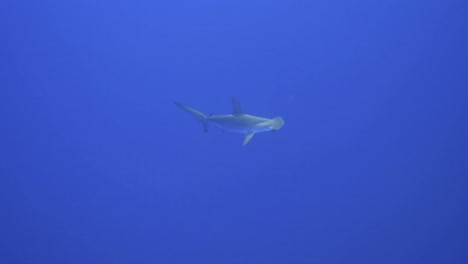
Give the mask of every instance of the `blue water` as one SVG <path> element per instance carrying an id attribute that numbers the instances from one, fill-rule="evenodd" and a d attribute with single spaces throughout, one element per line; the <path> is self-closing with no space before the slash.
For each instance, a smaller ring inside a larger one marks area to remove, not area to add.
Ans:
<path id="1" fill-rule="evenodd" d="M 0 92 L 0 263 L 441 263 L 468 263 L 468 48 L 468 1 L 276 1 L 153 1 L 6 1 L 0 10 L 1 61 Z M 175 100 L 209 114 L 230 114 L 232 96 L 238 98 L 245 113 L 271 118 L 282 115 L 286 123 L 279 131 L 257 134 L 246 147 L 242 147 L 243 136 L 212 129 L 206 134 L 198 122 L 173 104 Z"/>

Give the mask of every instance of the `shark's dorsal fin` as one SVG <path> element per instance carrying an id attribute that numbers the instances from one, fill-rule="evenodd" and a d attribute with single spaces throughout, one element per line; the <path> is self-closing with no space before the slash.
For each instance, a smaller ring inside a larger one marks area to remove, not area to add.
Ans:
<path id="1" fill-rule="evenodd" d="M 236 98 L 233 97 L 232 100 L 232 104 L 233 110 L 232 114 L 235 115 L 243 115 L 244 113 L 241 108 L 239 103 Z"/>
<path id="2" fill-rule="evenodd" d="M 249 132 L 251 133 L 246 134 L 244 139 L 243 146 L 247 145 L 251 139 L 252 139 L 255 134 L 254 132 Z"/>

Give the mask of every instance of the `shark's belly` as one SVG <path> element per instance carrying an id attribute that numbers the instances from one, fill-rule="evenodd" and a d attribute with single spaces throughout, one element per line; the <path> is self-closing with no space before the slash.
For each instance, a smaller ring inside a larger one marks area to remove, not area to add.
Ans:
<path id="1" fill-rule="evenodd" d="M 237 124 L 228 122 L 211 122 L 212 125 L 220 129 L 228 132 L 241 133 L 249 133 L 251 129 L 251 127 L 247 127 L 241 124 Z"/>
<path id="2" fill-rule="evenodd" d="M 259 119 L 249 118 L 213 118 L 209 120 L 210 124 L 225 131 L 237 133 L 244 133 L 244 134 L 253 132 L 256 133 L 270 130 L 270 125 L 265 124 L 265 120 L 258 118 Z"/>

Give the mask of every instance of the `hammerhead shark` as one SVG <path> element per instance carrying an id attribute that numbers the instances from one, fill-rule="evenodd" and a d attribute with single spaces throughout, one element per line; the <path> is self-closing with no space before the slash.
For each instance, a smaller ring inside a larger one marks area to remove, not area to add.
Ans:
<path id="1" fill-rule="evenodd" d="M 243 143 L 243 146 L 247 145 L 252 138 L 256 133 L 270 131 L 275 131 L 281 128 L 284 124 L 283 118 L 277 117 L 271 119 L 249 115 L 244 113 L 240 106 L 239 102 L 233 97 L 232 100 L 232 106 L 233 110 L 232 114 L 222 115 L 212 115 L 208 116 L 201 112 L 177 102 L 175 102 L 176 105 L 189 113 L 201 122 L 206 133 L 209 125 L 219 128 L 225 131 L 237 133 L 241 133 L 245 135 Z"/>

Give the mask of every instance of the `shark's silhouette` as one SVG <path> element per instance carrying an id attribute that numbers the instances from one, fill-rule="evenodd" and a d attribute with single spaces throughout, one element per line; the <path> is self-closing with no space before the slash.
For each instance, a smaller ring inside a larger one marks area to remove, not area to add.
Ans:
<path id="1" fill-rule="evenodd" d="M 234 98 L 232 98 L 232 104 L 233 110 L 232 114 L 224 115 L 214 115 L 208 116 L 201 112 L 177 102 L 175 102 L 176 105 L 189 113 L 197 119 L 203 124 L 204 131 L 208 132 L 208 126 L 212 125 L 225 131 L 246 134 L 242 145 L 244 146 L 249 142 L 256 133 L 268 131 L 275 131 L 281 128 L 284 124 L 283 118 L 279 117 L 269 119 L 245 114 L 242 110 L 238 101 Z"/>

